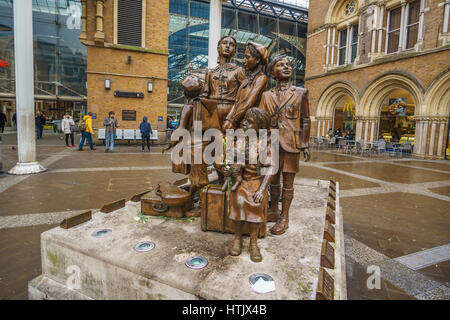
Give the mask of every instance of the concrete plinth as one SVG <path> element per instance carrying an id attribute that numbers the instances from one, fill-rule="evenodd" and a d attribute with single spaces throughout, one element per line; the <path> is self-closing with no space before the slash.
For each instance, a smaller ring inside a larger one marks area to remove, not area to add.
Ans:
<path id="1" fill-rule="evenodd" d="M 201 231 L 199 217 L 195 221 L 151 218 L 146 225 L 135 220 L 140 203 L 128 202 L 125 207 L 107 214 L 94 212 L 91 220 L 70 229 L 55 228 L 41 234 L 42 275 L 29 282 L 29 299 L 294 299 L 315 299 L 320 266 L 328 191 L 328 181 L 307 181 L 302 178 L 295 187 L 295 196 L 291 209 L 290 227 L 284 235 L 276 236 L 270 235 L 258 241 L 264 262 L 253 264 L 248 255 L 248 237 L 244 238 L 242 254 L 236 258 L 226 254 L 234 235 Z M 336 210 L 336 242 L 331 244 L 335 249 L 335 268 L 326 270 L 334 279 L 334 299 L 346 299 L 342 222 L 341 210 Z M 276 291 L 264 294 L 252 292 L 249 277 L 254 273 L 267 273 L 274 279 Z M 187 258 L 198 255 L 206 257 L 210 263 L 203 269 L 190 269 L 184 264 Z M 132 248 L 141 241 L 152 241 L 157 246 L 152 250 L 140 254 Z M 102 238 L 93 238 L 92 232 L 105 228 L 113 230 L 111 234 Z M 339 209 L 339 190 L 336 205 Z"/>
<path id="2" fill-rule="evenodd" d="M 18 163 L 12 168 L 7 172 L 10 174 L 19 175 L 30 174 L 39 173 L 47 170 L 47 169 L 37 162 L 30 162 L 28 163 Z"/>

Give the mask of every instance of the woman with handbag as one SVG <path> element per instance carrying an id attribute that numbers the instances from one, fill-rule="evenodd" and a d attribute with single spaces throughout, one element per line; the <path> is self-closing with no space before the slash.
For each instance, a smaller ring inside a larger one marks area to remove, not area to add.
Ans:
<path id="1" fill-rule="evenodd" d="M 77 128 L 72 118 L 71 118 L 70 114 L 66 114 L 64 119 L 62 121 L 62 130 L 65 135 L 66 147 L 70 147 L 69 142 L 69 137 L 70 135 L 71 145 L 73 147 L 75 147 L 74 140 L 74 132 L 77 131 Z"/>

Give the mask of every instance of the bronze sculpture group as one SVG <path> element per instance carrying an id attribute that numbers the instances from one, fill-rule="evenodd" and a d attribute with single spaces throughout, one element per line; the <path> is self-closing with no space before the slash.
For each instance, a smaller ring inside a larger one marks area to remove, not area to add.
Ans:
<path id="1" fill-rule="evenodd" d="M 275 172 L 268 170 L 262 175 L 261 168 L 268 165 L 261 164 L 258 153 L 256 164 L 248 162 L 248 143 L 245 148 L 245 163 L 227 165 L 214 163 L 223 193 L 222 198 L 227 197 L 225 208 L 217 208 L 225 217 L 220 221 L 231 220 L 235 236 L 229 249 L 229 254 L 235 256 L 241 254 L 243 226 L 250 233 L 250 259 L 255 262 L 263 261 L 256 241 L 262 225 L 268 221 L 276 222 L 269 232 L 275 235 L 282 235 L 289 226 L 289 210 L 294 194 L 293 184 L 295 176 L 298 171 L 301 152 L 309 160 L 309 139 L 310 125 L 307 89 L 294 86 L 291 82 L 292 67 L 288 58 L 282 55 L 274 58 L 268 66 L 268 50 L 258 43 L 250 42 L 246 46 L 243 63 L 246 70 L 230 62 L 236 51 L 237 43 L 232 36 L 223 36 L 218 43 L 219 63 L 217 67 L 207 71 L 204 86 L 196 76 L 188 76 L 179 83 L 184 90 L 187 101 L 181 112 L 180 122 L 178 127 L 192 131 L 194 121 L 202 121 L 202 131 L 212 128 L 221 130 L 224 136 L 227 129 L 259 130 L 264 129 L 279 129 L 279 169 Z M 190 165 L 181 164 L 173 167 L 174 172 L 189 174 L 191 199 L 195 193 L 209 184 L 206 163 L 196 164 L 192 161 Z M 266 91 L 268 79 L 265 73 L 266 65 L 268 74 L 277 81 L 276 87 Z M 203 151 L 207 142 L 191 143 L 192 150 L 199 148 Z M 190 216 L 200 216 L 200 209 L 189 211 Z M 277 209 L 281 194 L 282 212 Z M 258 146 L 263 141 L 257 136 Z M 200 206 L 208 206 L 205 200 Z M 267 204 L 270 193 L 270 206 Z"/>

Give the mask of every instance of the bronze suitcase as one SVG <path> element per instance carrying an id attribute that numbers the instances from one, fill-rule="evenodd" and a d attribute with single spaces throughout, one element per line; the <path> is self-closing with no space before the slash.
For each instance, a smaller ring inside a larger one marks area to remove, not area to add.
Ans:
<path id="1" fill-rule="evenodd" d="M 215 231 L 225 233 L 234 233 L 233 226 L 233 221 L 226 216 L 227 208 L 226 193 L 221 190 L 222 185 L 213 185 L 211 184 L 204 187 L 201 191 L 200 198 L 201 196 L 201 227 L 203 231 Z M 267 197 L 265 197 L 264 212 L 263 211 L 264 220 L 259 231 L 259 237 L 262 238 L 266 236 L 267 228 Z M 249 226 L 245 222 L 242 231 L 243 235 L 249 235 Z"/>

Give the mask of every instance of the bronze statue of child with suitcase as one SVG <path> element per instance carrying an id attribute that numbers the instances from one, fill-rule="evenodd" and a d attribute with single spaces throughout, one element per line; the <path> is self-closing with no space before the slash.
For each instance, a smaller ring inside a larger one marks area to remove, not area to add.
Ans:
<path id="1" fill-rule="evenodd" d="M 232 220 L 234 225 L 234 239 L 228 253 L 233 256 L 240 255 L 242 243 L 242 229 L 244 222 L 248 223 L 250 231 L 250 242 L 249 249 L 250 257 L 253 262 L 262 262 L 262 257 L 257 242 L 259 230 L 265 221 L 267 210 L 267 192 L 269 184 L 273 174 L 271 168 L 270 139 L 261 140 L 259 136 L 259 130 L 269 128 L 270 119 L 269 115 L 265 110 L 258 108 L 250 108 L 246 113 L 244 118 L 241 124 L 241 128 L 246 132 L 248 130 L 255 130 L 258 138 L 258 151 L 267 149 L 265 165 L 261 161 L 261 154 L 258 153 L 255 164 L 249 161 L 249 143 L 245 143 L 245 164 L 233 164 L 223 169 L 224 177 L 232 177 L 233 179 L 229 201 L 229 214 L 228 218 Z M 226 180 L 221 190 L 225 191 L 230 186 L 230 182 Z M 261 144 L 266 145 L 259 147 Z"/>

